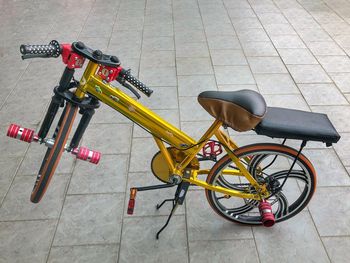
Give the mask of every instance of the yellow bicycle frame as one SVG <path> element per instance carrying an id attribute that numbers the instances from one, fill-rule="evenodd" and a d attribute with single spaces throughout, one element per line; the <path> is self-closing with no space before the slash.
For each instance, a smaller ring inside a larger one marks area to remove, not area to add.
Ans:
<path id="1" fill-rule="evenodd" d="M 156 143 L 164 157 L 172 174 L 180 175 L 183 180 L 210 190 L 222 193 L 229 196 L 235 196 L 243 198 L 260 200 L 270 195 L 264 185 L 260 185 L 247 170 L 237 157 L 231 151 L 239 147 L 224 133 L 220 129 L 223 122 L 216 120 L 208 129 L 198 142 L 177 128 L 167 122 L 150 110 L 123 92 L 118 88 L 102 80 L 96 73 L 100 65 L 90 61 L 80 81 L 80 84 L 75 93 L 78 98 L 83 98 L 86 93 L 90 94 L 143 127 L 152 134 Z M 257 193 L 255 194 L 225 188 L 209 184 L 202 180 L 198 179 L 198 174 L 208 174 L 209 170 L 192 170 L 190 176 L 186 178 L 183 176 L 184 170 L 196 156 L 202 148 L 214 134 L 224 147 L 228 154 L 239 169 L 239 171 L 228 170 L 224 170 L 223 173 L 235 176 L 244 176 L 254 187 Z M 163 142 L 164 141 L 178 149 L 183 150 L 186 154 L 186 158 L 180 163 L 175 163 Z"/>

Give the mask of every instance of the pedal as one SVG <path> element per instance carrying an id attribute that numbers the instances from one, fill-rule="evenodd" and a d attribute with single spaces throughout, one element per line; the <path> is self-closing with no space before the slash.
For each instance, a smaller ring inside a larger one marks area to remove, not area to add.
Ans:
<path id="1" fill-rule="evenodd" d="M 206 158 L 214 158 L 219 155 L 223 152 L 222 147 L 220 143 L 215 141 L 208 141 L 210 142 L 206 143 L 202 149 L 203 155 Z"/>
<path id="2" fill-rule="evenodd" d="M 128 215 L 132 215 L 134 211 L 136 197 L 137 189 L 135 188 L 130 188 L 130 196 L 128 206 L 127 213 Z"/>
<path id="3" fill-rule="evenodd" d="M 271 205 L 268 201 L 264 200 L 262 201 L 261 201 L 259 205 L 259 209 L 261 216 L 262 224 L 266 227 L 270 227 L 274 225 L 275 223 L 275 219 L 274 214 L 273 214 Z"/>
<path id="4" fill-rule="evenodd" d="M 100 152 L 91 150 L 85 147 L 79 147 L 81 148 L 76 148 L 72 150 L 72 154 L 76 155 L 76 158 L 82 160 L 87 161 L 94 164 L 98 164 L 101 158 L 101 154 Z"/>
<path id="5" fill-rule="evenodd" d="M 38 140 L 38 136 L 34 135 L 34 130 L 33 130 L 26 128 L 20 127 L 20 126 L 15 124 L 11 124 L 9 127 L 7 132 L 7 136 L 23 141 L 30 143 L 33 141 L 37 141 Z"/>

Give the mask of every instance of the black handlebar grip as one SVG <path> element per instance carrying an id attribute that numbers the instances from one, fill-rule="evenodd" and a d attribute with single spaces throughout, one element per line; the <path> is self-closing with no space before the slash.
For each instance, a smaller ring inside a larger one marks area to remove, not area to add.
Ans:
<path id="1" fill-rule="evenodd" d="M 132 85 L 138 89 L 147 96 L 150 97 L 153 92 L 154 91 L 149 88 L 143 83 L 133 76 L 127 71 L 125 71 L 125 75 L 124 76 L 125 80 L 129 82 Z"/>
<path id="2" fill-rule="evenodd" d="M 27 58 L 44 57 L 59 57 L 61 53 L 61 49 L 60 45 L 56 40 L 52 40 L 48 45 L 21 45 L 20 47 L 20 51 L 23 56 L 22 57 L 23 59 Z"/>

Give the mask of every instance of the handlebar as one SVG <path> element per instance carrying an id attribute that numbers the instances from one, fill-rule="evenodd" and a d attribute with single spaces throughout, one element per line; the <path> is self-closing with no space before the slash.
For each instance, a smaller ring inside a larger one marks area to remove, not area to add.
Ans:
<path id="1" fill-rule="evenodd" d="M 115 79 L 121 84 L 131 90 L 139 99 L 139 96 L 133 88 L 134 87 L 139 90 L 147 96 L 150 97 L 153 91 L 130 73 L 130 70 L 126 70 L 120 67 L 120 62 L 117 57 L 104 54 L 98 50 L 93 50 L 87 47 L 81 42 L 75 42 L 71 44 L 59 44 L 57 40 L 53 40 L 47 45 L 20 45 L 20 51 L 22 55 L 22 59 L 37 58 L 41 58 L 58 57 L 62 54 L 62 59 L 69 69 L 82 68 L 85 58 L 106 67 L 113 69 L 117 69 L 118 74 L 114 75 L 114 79 L 106 80 L 111 81 Z"/>
<path id="2" fill-rule="evenodd" d="M 132 74 L 131 76 L 130 70 L 128 70 L 122 69 L 119 74 L 118 78 L 116 79 L 122 84 L 123 84 L 121 81 L 125 80 L 131 84 L 133 86 L 139 90 L 147 96 L 150 97 L 153 92 L 154 91 L 149 88 L 143 83 L 135 77 Z"/>
<path id="3" fill-rule="evenodd" d="M 53 40 L 47 45 L 21 45 L 20 47 L 20 51 L 22 55 L 22 59 L 37 58 L 58 57 L 59 57 L 62 51 L 60 44 L 55 40 Z"/>

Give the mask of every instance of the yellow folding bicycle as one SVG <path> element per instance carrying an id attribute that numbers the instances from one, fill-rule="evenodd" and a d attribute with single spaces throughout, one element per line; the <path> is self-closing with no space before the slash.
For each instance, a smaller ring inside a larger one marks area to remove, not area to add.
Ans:
<path id="1" fill-rule="evenodd" d="M 32 130 L 14 124 L 10 125 L 7 135 L 29 143 L 38 142 L 48 148 L 38 173 L 30 199 L 35 203 L 40 201 L 48 186 L 63 152 L 71 153 L 79 159 L 97 164 L 101 157 L 100 153 L 84 147 L 79 147 L 79 143 L 95 111 L 102 102 L 113 108 L 149 132 L 153 137 L 159 149 L 151 161 L 151 171 L 163 183 L 158 185 L 131 188 L 128 210 L 128 215 L 133 213 L 137 192 L 177 186 L 174 198 L 165 200 L 157 206 L 157 210 L 166 202 L 171 202 L 173 207 L 166 223 L 156 236 L 166 227 L 176 207 L 184 202 L 188 188 L 193 185 L 204 188 L 208 202 L 215 212 L 228 220 L 245 224 L 271 226 L 275 223 L 288 219 L 300 212 L 309 202 L 315 190 L 316 184 L 316 173 L 310 161 L 301 153 L 307 141 L 320 141 L 329 146 L 341 138 L 326 115 L 283 108 L 267 107 L 263 98 L 259 93 L 249 90 L 243 90 L 231 92 L 215 91 L 202 92 L 198 97 L 198 102 L 215 120 L 201 138 L 197 141 L 164 120 L 138 102 L 139 95 L 137 89 L 149 97 L 153 91 L 121 67 L 119 59 L 88 47 L 81 42 L 75 42 L 71 44 L 60 44 L 54 40 L 48 45 L 21 45 L 20 49 L 23 59 L 57 57 L 61 56 L 66 67 L 53 96 L 45 117 L 37 134 Z M 258 134 L 284 139 L 281 144 L 261 143 L 238 147 L 226 131 L 228 127 L 240 132 L 253 130 Z M 60 106 L 64 108 L 53 136 L 47 137 L 49 130 Z M 69 145 L 67 141 L 78 110 L 82 116 Z M 76 68 L 82 68 L 85 60 L 89 60 L 80 82 L 73 77 Z M 300 148 L 296 150 L 285 145 L 286 139 L 301 140 Z M 115 80 L 131 91 L 136 97 L 135 99 L 110 83 Z M 211 169 L 200 169 L 202 161 L 214 161 Z M 207 177 L 201 180 L 201 174 Z"/>

